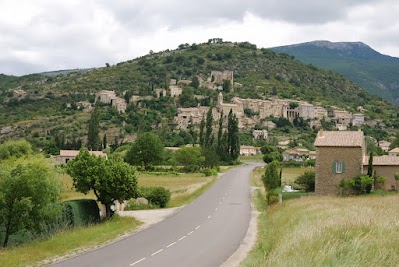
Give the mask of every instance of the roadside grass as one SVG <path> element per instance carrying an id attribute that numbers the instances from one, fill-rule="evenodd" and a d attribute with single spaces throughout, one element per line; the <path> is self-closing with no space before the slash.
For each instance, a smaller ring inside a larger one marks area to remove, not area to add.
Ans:
<path id="1" fill-rule="evenodd" d="M 0 266 L 14 267 L 31 265 L 38 266 L 50 263 L 43 260 L 70 253 L 77 252 L 86 247 L 90 247 L 100 245 L 107 241 L 112 240 L 121 235 L 132 232 L 142 223 L 130 217 L 120 217 L 116 215 L 113 219 L 99 224 L 69 230 L 58 233 L 46 239 L 37 240 L 4 250 L 0 250 Z"/>
<path id="2" fill-rule="evenodd" d="M 218 177 L 219 176 L 215 176 L 211 177 L 207 177 L 209 180 L 201 185 L 201 186 L 192 192 L 184 192 L 186 193 L 172 195 L 172 197 L 167 206 L 169 208 L 173 207 L 177 207 L 188 204 L 194 200 L 207 190 L 217 181 Z"/>
<path id="3" fill-rule="evenodd" d="M 263 162 L 263 154 L 258 154 L 256 155 L 244 156 L 240 156 L 240 161 L 243 162 Z"/>
<path id="4" fill-rule="evenodd" d="M 285 202 L 281 205 L 275 205 L 267 209 L 263 208 L 262 205 L 256 205 L 261 211 L 258 222 L 258 239 L 255 246 L 246 259 L 242 262 L 240 266 L 397 266 L 399 259 L 399 236 L 398 231 L 399 195 L 389 195 L 385 196 L 368 196 L 343 198 L 335 197 L 308 197 Z M 256 201 L 265 202 L 264 198 Z"/>

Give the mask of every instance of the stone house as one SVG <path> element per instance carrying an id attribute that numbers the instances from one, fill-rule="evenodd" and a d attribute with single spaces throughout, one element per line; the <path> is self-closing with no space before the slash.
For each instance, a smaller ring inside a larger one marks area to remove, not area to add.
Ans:
<path id="1" fill-rule="evenodd" d="M 80 109 L 85 110 L 83 111 L 87 111 L 91 109 L 92 109 L 92 104 L 90 102 L 86 101 L 78 101 L 77 103 L 76 101 L 76 106 Z"/>
<path id="2" fill-rule="evenodd" d="M 395 156 L 391 156 L 386 155 L 382 156 L 377 156 L 373 157 L 373 169 L 376 175 L 385 177 L 387 179 L 384 185 L 383 189 L 388 190 L 397 190 L 395 176 L 394 178 L 395 173 L 399 173 L 399 157 Z M 363 167 L 364 173 L 367 173 L 369 157 L 368 156 L 364 158 Z"/>
<path id="3" fill-rule="evenodd" d="M 316 195 L 336 195 L 339 191 L 338 187 L 341 181 L 346 178 L 351 178 L 363 172 L 363 163 L 365 156 L 366 149 L 363 131 L 328 131 L 320 130 L 317 135 L 314 145 L 316 148 L 316 180 L 315 191 Z"/>
<path id="4" fill-rule="evenodd" d="M 391 142 L 386 141 L 382 140 L 378 142 L 378 146 L 385 152 L 388 152 L 389 150 L 389 148 L 391 144 Z"/>
<path id="5" fill-rule="evenodd" d="M 102 90 L 96 94 L 96 102 L 97 100 L 99 101 L 106 104 L 111 104 L 112 100 L 117 98 L 116 95 L 115 91 L 106 90 Z"/>
<path id="6" fill-rule="evenodd" d="M 352 114 L 351 122 L 353 126 L 360 126 L 364 124 L 364 115 L 360 113 L 354 113 L 356 114 Z"/>
<path id="7" fill-rule="evenodd" d="M 294 160 L 292 161 L 302 162 L 310 158 L 310 152 L 308 149 L 298 148 L 296 149 L 287 150 L 282 153 L 283 159 L 283 161 L 287 161 Z"/>
<path id="8" fill-rule="evenodd" d="M 117 97 L 113 99 L 112 98 L 111 104 L 112 102 L 112 107 L 116 109 L 119 113 L 125 113 L 127 106 L 125 99 Z"/>
<path id="9" fill-rule="evenodd" d="M 80 152 L 79 150 L 60 150 L 60 155 L 54 156 L 55 161 L 57 165 L 67 164 L 70 160 L 74 159 Z M 101 151 L 89 151 L 90 154 L 103 157 L 107 157 L 107 155 Z"/>
<path id="10" fill-rule="evenodd" d="M 177 97 L 181 95 L 182 93 L 182 88 L 178 86 L 174 85 L 170 85 L 169 88 L 170 96 L 173 97 Z"/>
<path id="11" fill-rule="evenodd" d="M 259 148 L 252 146 L 240 146 L 240 154 L 241 156 L 245 156 L 256 155 L 259 149 Z"/>
<path id="12" fill-rule="evenodd" d="M 388 151 L 389 156 L 399 156 L 399 148 L 397 147 L 398 148 L 394 148 Z"/>
<path id="13" fill-rule="evenodd" d="M 252 135 L 253 135 L 253 139 L 257 140 L 261 139 L 262 140 L 266 140 L 268 137 L 268 131 L 266 130 L 253 130 Z"/>

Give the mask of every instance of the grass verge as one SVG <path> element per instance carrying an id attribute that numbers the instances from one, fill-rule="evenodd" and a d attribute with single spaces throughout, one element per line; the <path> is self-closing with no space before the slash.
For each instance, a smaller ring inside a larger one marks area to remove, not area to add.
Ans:
<path id="1" fill-rule="evenodd" d="M 178 207 L 187 204 L 191 202 L 201 195 L 207 190 L 217 181 L 218 177 L 219 176 L 214 176 L 208 182 L 197 189 L 193 192 L 189 192 L 177 195 L 173 197 L 173 195 L 167 206 L 169 208 L 174 207 Z"/>
<path id="2" fill-rule="evenodd" d="M 268 209 L 263 209 L 259 217 L 258 226 L 258 240 L 254 248 L 240 266 L 396 266 L 399 261 L 399 253 L 397 249 L 399 245 L 399 236 L 397 232 L 399 207 L 397 204 L 399 200 L 399 195 L 391 195 L 389 196 L 373 196 L 344 198 L 330 197 L 309 197 L 285 202 L 281 205 L 276 205 Z"/>
<path id="3" fill-rule="evenodd" d="M 112 219 L 103 223 L 81 228 L 73 229 L 56 234 L 48 239 L 38 240 L 5 250 L 0 250 L 0 266 L 14 267 L 31 265 L 36 266 L 44 264 L 43 260 L 50 258 L 75 252 L 87 247 L 100 245 L 107 241 L 115 239 L 117 237 L 126 233 L 134 231 L 141 223 L 133 218 L 116 216 Z"/>

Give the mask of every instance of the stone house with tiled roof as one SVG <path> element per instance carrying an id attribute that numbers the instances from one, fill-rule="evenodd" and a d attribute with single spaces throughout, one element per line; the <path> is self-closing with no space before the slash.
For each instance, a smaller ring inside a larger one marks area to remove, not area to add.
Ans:
<path id="1" fill-rule="evenodd" d="M 315 191 L 316 195 L 336 195 L 340 192 L 338 187 L 342 179 L 351 178 L 363 172 L 363 162 L 365 157 L 366 149 L 363 132 L 361 131 L 328 131 L 320 130 L 316 138 L 314 146 L 316 147 L 316 172 Z"/>
<path id="2" fill-rule="evenodd" d="M 399 157 L 397 156 L 391 156 L 386 155 L 382 156 L 377 156 L 373 157 L 373 169 L 376 175 L 378 176 L 382 176 L 386 178 L 383 189 L 388 190 L 396 190 L 396 182 L 394 177 L 395 173 L 399 173 Z M 369 157 L 367 156 L 364 160 L 363 164 L 363 168 L 366 173 L 367 171 Z"/>

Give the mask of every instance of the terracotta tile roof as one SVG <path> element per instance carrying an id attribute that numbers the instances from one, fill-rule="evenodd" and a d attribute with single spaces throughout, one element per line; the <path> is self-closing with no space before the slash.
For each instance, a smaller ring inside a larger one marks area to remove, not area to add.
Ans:
<path id="1" fill-rule="evenodd" d="M 392 166 L 399 165 L 399 157 L 395 156 L 391 156 L 385 155 L 383 156 L 374 156 L 373 159 L 373 166 L 388 166 L 386 165 Z M 369 157 L 367 156 L 365 156 L 363 161 L 363 165 L 365 166 L 368 165 Z"/>
<path id="2" fill-rule="evenodd" d="M 393 149 L 387 152 L 391 153 L 399 153 L 399 148 L 398 147 Z"/>
<path id="3" fill-rule="evenodd" d="M 314 145 L 317 147 L 362 147 L 364 140 L 364 136 L 362 131 L 328 131 L 320 130 L 316 138 Z"/>

